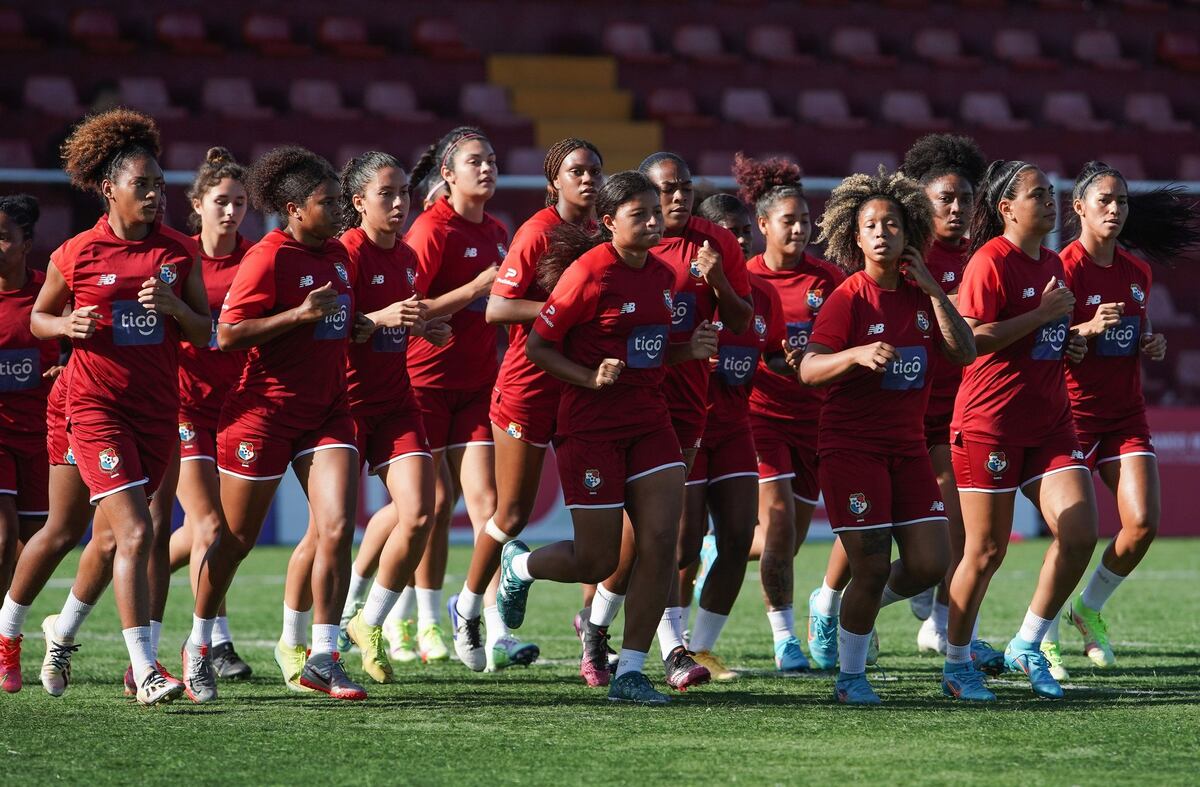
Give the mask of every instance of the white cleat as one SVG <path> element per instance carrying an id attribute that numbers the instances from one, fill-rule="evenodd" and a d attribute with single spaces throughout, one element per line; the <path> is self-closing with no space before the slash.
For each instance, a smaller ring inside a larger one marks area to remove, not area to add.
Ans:
<path id="1" fill-rule="evenodd" d="M 71 640 L 56 638 L 54 631 L 57 615 L 50 615 L 43 620 L 42 629 L 46 643 L 46 651 L 40 674 L 41 683 L 48 694 L 55 697 L 62 696 L 70 682 L 71 672 L 71 656 L 80 647 Z"/>
<path id="2" fill-rule="evenodd" d="M 180 683 L 169 681 L 155 668 L 145 676 L 139 686 L 136 695 L 138 703 L 144 706 L 153 706 L 159 704 L 166 704 L 172 702 L 184 693 L 184 686 Z"/>
<path id="3" fill-rule="evenodd" d="M 935 652 L 944 656 L 946 652 L 947 639 L 945 631 L 938 630 L 933 618 L 929 617 L 923 622 L 918 631 L 917 638 L 918 652 L 923 653 Z"/>

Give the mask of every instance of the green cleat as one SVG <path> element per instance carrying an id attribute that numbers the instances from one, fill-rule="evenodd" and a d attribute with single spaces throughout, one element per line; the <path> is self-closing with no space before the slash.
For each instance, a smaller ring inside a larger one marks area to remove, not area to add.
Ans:
<path id="1" fill-rule="evenodd" d="M 384 684 L 393 682 L 393 672 L 384 641 L 382 626 L 370 626 L 363 621 L 361 610 L 349 620 L 346 629 L 348 637 L 361 650 L 362 668 L 376 683 Z"/>
<path id="2" fill-rule="evenodd" d="M 1064 665 L 1059 643 L 1047 640 L 1043 640 L 1039 647 L 1048 662 L 1050 674 L 1059 682 L 1069 679 L 1069 674 Z"/>
<path id="3" fill-rule="evenodd" d="M 1084 605 L 1081 597 L 1077 597 L 1069 610 L 1069 621 L 1078 629 L 1084 640 L 1084 653 L 1094 665 L 1101 668 L 1107 668 L 1115 665 L 1115 657 L 1112 651 L 1107 626 L 1099 611 L 1093 610 Z"/>
<path id="4" fill-rule="evenodd" d="M 389 654 L 393 662 L 408 663 L 419 661 L 420 657 L 416 645 L 416 622 L 409 619 L 388 619 L 384 625 L 384 635 L 389 645 Z"/>
<path id="5" fill-rule="evenodd" d="M 516 539 L 507 543 L 502 550 L 501 561 L 501 575 L 499 588 L 497 592 L 497 606 L 500 617 L 506 626 L 511 629 L 517 629 L 522 625 L 525 614 L 528 591 L 533 582 L 520 579 L 512 569 L 512 563 L 515 557 L 530 551 L 522 541 Z"/>
<path id="6" fill-rule="evenodd" d="M 286 687 L 291 691 L 299 693 L 305 693 L 313 691 L 300 683 L 300 676 L 308 656 L 307 650 L 304 645 L 286 645 L 281 639 L 274 648 L 274 658 L 283 676 Z"/>
<path id="7" fill-rule="evenodd" d="M 522 641 L 508 633 L 500 639 L 487 651 L 485 672 L 493 673 L 514 666 L 528 666 L 534 663 L 540 655 L 540 648 L 535 644 Z"/>

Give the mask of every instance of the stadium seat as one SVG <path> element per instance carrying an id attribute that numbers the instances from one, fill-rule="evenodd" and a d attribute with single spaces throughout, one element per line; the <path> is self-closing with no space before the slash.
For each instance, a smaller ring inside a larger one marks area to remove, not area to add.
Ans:
<path id="1" fill-rule="evenodd" d="M 456 21 L 445 17 L 432 17 L 419 20 L 414 27 L 412 37 L 414 47 L 421 53 L 438 60 L 470 60 L 479 58 L 479 52 L 467 44 Z"/>
<path id="2" fill-rule="evenodd" d="M 510 150 L 503 158 L 500 163 L 503 172 L 516 175 L 544 175 L 546 153 L 543 149 L 531 147 L 518 147 Z"/>
<path id="3" fill-rule="evenodd" d="M 273 116 L 274 112 L 269 108 L 258 104 L 254 89 L 249 79 L 236 77 L 206 79 L 202 87 L 202 105 L 206 110 L 225 117 L 244 119 L 259 119 Z"/>
<path id="4" fill-rule="evenodd" d="M 880 112 L 882 118 L 890 123 L 903 128 L 930 130 L 936 131 L 948 129 L 951 125 L 948 119 L 934 116 L 928 97 L 923 92 L 898 90 L 885 92 L 881 101 Z"/>
<path id="5" fill-rule="evenodd" d="M 730 176 L 732 171 L 732 165 L 734 157 L 734 153 L 730 151 L 704 151 L 697 159 L 694 175 L 705 176 Z"/>
<path id="6" fill-rule="evenodd" d="M 190 142 L 184 141 L 167 143 L 164 154 L 164 165 L 167 170 L 195 170 L 204 162 L 207 152 L 211 145 L 205 142 Z"/>
<path id="7" fill-rule="evenodd" d="M 1168 64 L 1178 70 L 1189 72 L 1200 71 L 1200 37 L 1195 32 L 1169 31 L 1160 34 L 1157 46 L 1157 54 L 1160 61 Z"/>
<path id="8" fill-rule="evenodd" d="M 267 13 L 254 13 L 246 17 L 242 30 L 244 41 L 262 55 L 270 57 L 299 57 L 311 54 L 312 50 L 309 46 L 293 41 L 290 23 L 285 17 Z"/>
<path id="9" fill-rule="evenodd" d="M 297 79 L 290 86 L 288 96 L 289 105 L 293 111 L 319 118 L 332 119 L 351 119 L 361 116 L 360 110 L 344 106 L 341 91 L 337 84 L 331 80 L 313 79 Z"/>
<path id="10" fill-rule="evenodd" d="M 747 34 L 746 45 L 747 52 L 754 57 L 767 63 L 783 66 L 804 67 L 815 66 L 817 62 L 816 58 L 799 52 L 795 36 L 791 29 L 782 25 L 763 25 L 752 28 Z"/>
<path id="11" fill-rule="evenodd" d="M 770 97 L 765 90 L 757 88 L 731 88 L 724 91 L 722 95 L 720 109 L 721 114 L 726 120 L 754 127 L 777 127 L 789 125 L 792 121 L 788 118 L 775 116 Z"/>
<path id="12" fill-rule="evenodd" d="M 839 129 L 856 129 L 865 127 L 867 123 L 865 118 L 853 116 L 845 93 L 835 89 L 803 90 L 797 98 L 797 114 L 801 120 L 824 128 Z"/>
<path id="13" fill-rule="evenodd" d="M 500 85 L 485 83 L 466 83 L 460 88 L 458 107 L 461 115 L 488 124 L 508 125 L 526 123 L 526 119 L 514 113 L 511 107 L 507 89 Z"/>
<path id="14" fill-rule="evenodd" d="M 1200 350 L 1189 349 L 1180 351 L 1176 363 L 1175 374 L 1177 384 L 1191 393 L 1193 397 L 1200 391 Z"/>
<path id="15" fill-rule="evenodd" d="M 848 166 L 848 173 L 862 173 L 875 175 L 881 165 L 889 172 L 894 172 L 899 164 L 899 157 L 893 151 L 879 150 L 856 151 L 850 158 Z"/>
<path id="16" fill-rule="evenodd" d="M 649 28 L 644 24 L 632 22 L 614 22 L 605 26 L 602 36 L 602 44 L 604 51 L 623 61 L 650 64 L 662 64 L 670 61 L 670 57 L 664 53 L 657 51 Z"/>
<path id="17" fill-rule="evenodd" d="M 18 8 L 1 8 L 0 13 L 0 51 L 9 52 L 26 52 L 40 50 L 44 46 L 41 40 L 29 34 L 24 16 Z"/>
<path id="18" fill-rule="evenodd" d="M 1054 91 L 1046 94 L 1043 100 L 1042 109 L 1043 119 L 1048 123 L 1075 131 L 1106 131 L 1112 128 L 1112 122 L 1096 118 L 1089 97 L 1081 91 Z"/>
<path id="19" fill-rule="evenodd" d="M 1073 48 L 1074 56 L 1082 63 L 1106 70 L 1134 70 L 1140 67 L 1139 61 L 1122 56 L 1119 39 L 1111 30 L 1082 30 L 1074 37 Z"/>
<path id="20" fill-rule="evenodd" d="M 134 43 L 122 38 L 117 18 L 109 10 L 98 8 L 78 9 L 71 14 L 68 26 L 68 37 L 77 45 L 94 54 L 126 54 L 134 50 Z"/>
<path id="21" fill-rule="evenodd" d="M 872 28 L 842 27 L 834 30 L 831 41 L 831 51 L 838 57 L 857 67 L 870 68 L 891 68 L 897 64 L 897 58 L 882 53 L 877 36 Z"/>
<path id="22" fill-rule="evenodd" d="M 1182 156 L 1180 160 L 1178 177 L 1183 180 L 1194 181 L 1200 181 L 1200 154 L 1190 153 Z"/>
<path id="23" fill-rule="evenodd" d="M 926 28 L 917 32 L 913 42 L 914 52 L 923 59 L 937 65 L 952 68 L 976 68 L 983 64 L 981 58 L 964 54 L 961 38 L 956 30 L 945 28 Z"/>
<path id="24" fill-rule="evenodd" d="M 960 116 L 964 122 L 997 131 L 1016 131 L 1028 129 L 1031 125 L 1027 120 L 1015 118 L 1007 98 L 1003 93 L 994 91 L 969 91 L 963 94 L 960 104 Z"/>
<path id="25" fill-rule="evenodd" d="M 1172 327 L 1185 327 L 1195 323 L 1195 318 L 1192 314 L 1178 309 L 1167 285 L 1163 282 L 1157 282 L 1151 287 L 1147 302 L 1147 310 L 1152 317 L 1152 322 L 1154 326 L 1165 328 Z"/>
<path id="26" fill-rule="evenodd" d="M 654 88 L 646 98 L 646 114 L 649 118 L 673 125 L 708 126 L 715 124 L 716 120 L 701 113 L 694 96 L 690 90 L 682 88 Z"/>
<path id="27" fill-rule="evenodd" d="M 118 81 L 118 92 L 119 100 L 123 105 L 144 111 L 153 115 L 158 119 L 175 119 L 188 115 L 187 111 L 180 107 L 172 105 L 166 85 L 162 79 L 157 77 L 121 77 Z"/>
<path id="28" fill-rule="evenodd" d="M 677 29 L 673 37 L 672 44 L 675 52 L 684 57 L 697 62 L 713 65 L 730 65 L 740 62 L 740 57 L 725 51 L 720 34 L 715 26 L 704 24 L 685 24 Z"/>
<path id="29" fill-rule="evenodd" d="M 318 28 L 317 39 L 323 48 L 340 57 L 356 59 L 376 59 L 386 56 L 387 48 L 370 42 L 366 24 L 361 18 L 342 16 L 329 16 L 322 19 Z"/>
<path id="30" fill-rule="evenodd" d="M 28 77 L 25 82 L 23 100 L 25 106 L 36 109 L 49 116 L 63 118 L 76 118 L 84 114 L 86 110 L 80 103 L 73 83 L 68 77 L 43 75 Z"/>
<path id="31" fill-rule="evenodd" d="M 0 167 L 9 168 L 35 168 L 35 162 L 32 147 L 28 141 L 23 139 L 0 139 Z"/>
<path id="32" fill-rule="evenodd" d="M 1109 153 L 1102 153 L 1098 156 L 1098 160 L 1102 161 L 1119 171 L 1127 180 L 1147 180 L 1147 173 L 1143 161 L 1139 155 L 1132 153 L 1121 153 L 1111 152 Z"/>
<path id="33" fill-rule="evenodd" d="M 1040 43 L 1035 33 L 1027 30 L 1013 29 L 1002 29 L 997 31 L 993 39 L 993 53 L 999 59 L 1017 68 L 1031 70 L 1053 70 L 1059 67 L 1059 61 L 1043 56 Z"/>
<path id="34" fill-rule="evenodd" d="M 384 81 L 367 83 L 364 93 L 363 104 L 366 110 L 376 115 L 392 120 L 408 122 L 424 122 L 434 119 L 434 113 L 419 109 L 415 93 L 410 85 L 404 82 Z"/>
<path id="35" fill-rule="evenodd" d="M 222 47 L 215 42 L 209 40 L 204 22 L 198 13 L 175 11 L 161 14 L 156 21 L 156 33 L 158 40 L 176 54 L 185 55 L 215 55 L 222 52 Z"/>
<path id="36" fill-rule="evenodd" d="M 1057 153 L 1039 152 L 1019 155 L 1018 159 L 1037 166 L 1044 172 L 1048 174 L 1056 174 L 1063 177 L 1072 177 L 1073 173 L 1069 173 L 1062 159 Z"/>
<path id="37" fill-rule="evenodd" d="M 1127 121 L 1157 132 L 1172 132 L 1191 131 L 1194 127 L 1192 122 L 1176 118 L 1170 99 L 1165 93 L 1144 92 L 1128 94 L 1125 99 L 1124 112 Z"/>

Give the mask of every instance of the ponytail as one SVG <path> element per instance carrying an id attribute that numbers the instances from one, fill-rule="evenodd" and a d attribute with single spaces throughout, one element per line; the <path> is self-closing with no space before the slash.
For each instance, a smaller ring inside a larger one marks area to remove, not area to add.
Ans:
<path id="1" fill-rule="evenodd" d="M 968 257 L 977 251 L 988 242 L 1004 233 L 1004 219 L 999 210 L 999 204 L 1002 200 L 1014 198 L 1020 173 L 1027 169 L 1037 169 L 1035 165 L 1022 161 L 997 160 L 991 163 L 984 174 L 980 187 L 981 195 L 976 202 L 969 232 L 970 242 Z"/>

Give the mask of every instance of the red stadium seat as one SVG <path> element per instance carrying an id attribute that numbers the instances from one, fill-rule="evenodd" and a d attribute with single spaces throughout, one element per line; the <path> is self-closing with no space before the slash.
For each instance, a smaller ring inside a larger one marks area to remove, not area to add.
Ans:
<path id="1" fill-rule="evenodd" d="M 1150 92 L 1133 93 L 1126 96 L 1124 110 L 1126 120 L 1156 132 L 1174 132 L 1191 131 L 1194 127 L 1192 122 L 1176 118 L 1170 99 L 1166 94 Z"/>
<path id="2" fill-rule="evenodd" d="M 1200 71 L 1200 36 L 1194 33 L 1178 31 L 1162 32 L 1158 38 L 1157 52 L 1158 58 L 1178 70 L 1189 72 Z"/>
<path id="3" fill-rule="evenodd" d="M 187 115 L 187 111 L 180 107 L 172 105 L 164 80 L 157 77 L 121 77 L 118 81 L 119 101 L 124 105 L 147 112 L 159 119 L 175 119 Z"/>
<path id="4" fill-rule="evenodd" d="M 730 176 L 732 172 L 732 165 L 734 157 L 734 153 L 730 151 L 705 151 L 698 157 L 696 169 L 693 174 L 703 176 Z"/>
<path id="5" fill-rule="evenodd" d="M 1200 154 L 1190 153 L 1182 156 L 1180 160 L 1179 169 L 1179 178 L 1182 180 L 1195 181 L 1200 181 Z"/>
<path id="6" fill-rule="evenodd" d="M 644 24 L 632 22 L 614 22 L 605 26 L 602 36 L 602 44 L 604 51 L 624 61 L 646 63 L 669 63 L 669 56 L 657 50 L 649 28 Z"/>
<path id="7" fill-rule="evenodd" d="M 11 168 L 35 168 L 35 162 L 32 147 L 27 140 L 19 139 L 0 139 L 0 167 Z"/>
<path id="8" fill-rule="evenodd" d="M 38 110 L 47 115 L 62 118 L 76 118 L 85 113 L 85 109 L 80 103 L 73 82 L 67 77 L 42 75 L 44 76 L 31 76 L 26 79 L 24 90 L 24 105 Z"/>
<path id="9" fill-rule="evenodd" d="M 356 109 L 346 107 L 343 102 L 341 91 L 337 84 L 331 80 L 311 79 L 299 79 L 291 83 L 288 96 L 290 105 L 293 111 L 314 117 L 330 119 L 349 119 L 358 117 L 362 114 Z"/>
<path id="10" fill-rule="evenodd" d="M 73 211 L 70 205 L 44 201 L 40 203 L 40 216 L 37 224 L 34 242 L 35 248 L 42 244 L 47 250 L 51 250 L 65 238 L 70 237 L 79 227 L 73 227 Z"/>
<path id="11" fill-rule="evenodd" d="M 544 175 L 545 167 L 545 150 L 533 147 L 518 147 L 510 150 L 503 158 L 500 163 L 503 172 L 516 175 Z"/>
<path id="12" fill-rule="evenodd" d="M 849 160 L 848 171 L 852 173 L 862 173 L 875 175 L 881 165 L 889 172 L 895 171 L 899 164 L 899 157 L 892 151 L 878 150 L 856 151 Z"/>
<path id="13" fill-rule="evenodd" d="M 1002 93 L 991 91 L 969 91 L 963 95 L 960 105 L 960 117 L 967 123 L 998 131 L 1013 131 L 1029 129 L 1030 124 L 1027 120 L 1015 118 L 1006 96 Z"/>
<path id="14" fill-rule="evenodd" d="M 691 126 L 715 124 L 715 119 L 701 113 L 694 96 L 689 89 L 681 88 L 656 88 L 646 97 L 646 115 L 652 119 L 674 125 L 684 125 Z"/>
<path id="15" fill-rule="evenodd" d="M 159 16 L 156 23 L 156 33 L 158 40 L 177 54 L 190 55 L 217 55 L 223 50 L 219 44 L 209 40 L 203 19 L 196 12 L 167 12 Z"/>
<path id="16" fill-rule="evenodd" d="M 1042 152 L 1043 153 L 1029 153 L 1018 156 L 1019 159 L 1039 167 L 1042 171 L 1048 174 L 1056 174 L 1060 176 L 1067 177 L 1071 175 L 1068 171 L 1062 159 L 1058 154 Z"/>
<path id="17" fill-rule="evenodd" d="M 1055 91 L 1046 94 L 1043 100 L 1042 109 L 1042 118 L 1050 124 L 1076 131 L 1106 131 L 1112 128 L 1112 122 L 1096 118 L 1089 96 L 1081 91 Z"/>
<path id="18" fill-rule="evenodd" d="M 434 59 L 447 60 L 467 60 L 479 58 L 479 52 L 467 44 L 457 23 L 451 18 L 438 17 L 421 19 L 417 23 L 413 31 L 413 44 L 418 51 Z"/>
<path id="19" fill-rule="evenodd" d="M 1148 178 L 1145 167 L 1139 155 L 1130 153 L 1102 153 L 1098 158 L 1121 173 L 1126 180 L 1144 180 Z"/>
<path id="20" fill-rule="evenodd" d="M 895 125 L 905 128 L 931 130 L 946 130 L 952 125 L 948 119 L 934 116 L 928 97 L 924 93 L 917 91 L 898 91 L 885 91 L 882 100 L 880 110 L 882 118 Z"/>
<path id="21" fill-rule="evenodd" d="M 856 27 L 840 27 L 833 32 L 831 43 L 831 50 L 838 57 L 856 66 L 871 68 L 890 68 L 897 64 L 896 58 L 882 53 L 877 36 L 873 29 Z"/>
<path id="22" fill-rule="evenodd" d="M 206 79 L 202 87 L 202 104 L 205 109 L 221 116 L 244 119 L 257 119 L 270 117 L 275 114 L 270 108 L 259 105 L 252 85 L 249 79 L 236 77 Z"/>
<path id="23" fill-rule="evenodd" d="M 732 88 L 724 91 L 721 100 L 721 115 L 727 120 L 749 126 L 758 127 L 776 127 L 788 125 L 792 122 L 787 118 L 775 116 L 770 97 L 765 90 L 756 88 Z"/>
<path id="24" fill-rule="evenodd" d="M 184 142 L 167 143 L 164 155 L 164 167 L 168 170 L 196 170 L 205 160 L 207 152 L 211 145 L 204 142 Z"/>
<path id="25" fill-rule="evenodd" d="M 254 48 L 261 54 L 271 57 L 299 57 L 311 54 L 312 50 L 309 46 L 294 41 L 288 20 L 281 16 L 265 13 L 254 13 L 245 18 L 243 25 L 243 38 L 248 45 Z"/>
<path id="26" fill-rule="evenodd" d="M 763 25 L 752 28 L 747 34 L 746 47 L 749 54 L 762 61 L 781 66 L 815 66 L 817 61 L 814 57 L 799 52 L 795 36 L 792 30 L 786 26 Z"/>
<path id="27" fill-rule="evenodd" d="M 867 123 L 865 118 L 853 116 L 845 93 L 835 89 L 803 90 L 797 98 L 797 114 L 801 120 L 824 128 L 843 129 L 854 129 L 866 127 Z"/>
<path id="28" fill-rule="evenodd" d="M 997 58 L 1017 68 L 1039 70 L 1048 70 L 1057 69 L 1059 65 L 1057 61 L 1042 54 L 1040 42 L 1034 32 L 1020 29 L 1002 29 L 997 31 L 993 39 L 993 52 Z"/>
<path id="29" fill-rule="evenodd" d="M 341 16 L 330 16 L 322 19 L 318 28 L 317 39 L 323 47 L 339 57 L 365 59 L 376 59 L 387 55 L 386 47 L 370 43 L 366 23 L 361 18 Z"/>
<path id="30" fill-rule="evenodd" d="M 981 58 L 964 54 L 961 38 L 956 30 L 945 28 L 928 28 L 918 31 L 914 39 L 913 46 L 915 53 L 922 58 L 934 64 L 952 68 L 978 68 L 982 63 Z"/>
<path id="31" fill-rule="evenodd" d="M 1180 351 L 1176 365 L 1176 381 L 1180 387 L 1189 390 L 1194 397 L 1200 390 L 1200 350 L 1189 349 Z"/>
<path id="32" fill-rule="evenodd" d="M 514 113 L 510 105 L 508 90 L 502 86 L 488 83 L 467 83 L 461 87 L 459 95 L 459 113 L 465 117 L 475 119 L 487 124 L 526 124 L 526 119 Z"/>
<path id="33" fill-rule="evenodd" d="M 1157 282 L 1150 290 L 1147 305 L 1147 309 L 1152 316 L 1153 325 L 1159 327 L 1182 327 L 1191 325 L 1195 323 L 1195 317 L 1189 312 L 1180 310 L 1176 305 L 1168 287 L 1165 282 Z"/>
<path id="34" fill-rule="evenodd" d="M 376 115 L 393 120 L 408 122 L 424 122 L 434 119 L 434 113 L 419 109 L 415 93 L 410 85 L 404 82 L 376 81 L 367 84 L 364 94 L 363 104 L 366 110 Z"/>
<path id="35" fill-rule="evenodd" d="M 9 52 L 24 52 L 40 50 L 44 46 L 41 40 L 29 34 L 24 16 L 18 8 L 1 8 L 0 13 L 0 51 Z"/>
<path id="36" fill-rule="evenodd" d="M 678 28 L 674 34 L 672 44 L 676 53 L 697 62 L 718 65 L 727 65 L 739 62 L 740 58 L 725 51 L 720 34 L 715 26 L 703 24 L 685 24 Z"/>
<path id="37" fill-rule="evenodd" d="M 107 10 L 98 8 L 79 9 L 71 15 L 68 27 L 68 35 L 74 43 L 93 53 L 100 54 L 125 54 L 134 50 L 134 43 L 122 38 L 118 22 L 115 16 Z"/>
<path id="38" fill-rule="evenodd" d="M 1074 36 L 1073 51 L 1076 58 L 1082 63 L 1106 70 L 1134 70 L 1140 67 L 1139 61 L 1122 56 L 1119 39 L 1111 30 L 1083 30 Z"/>

